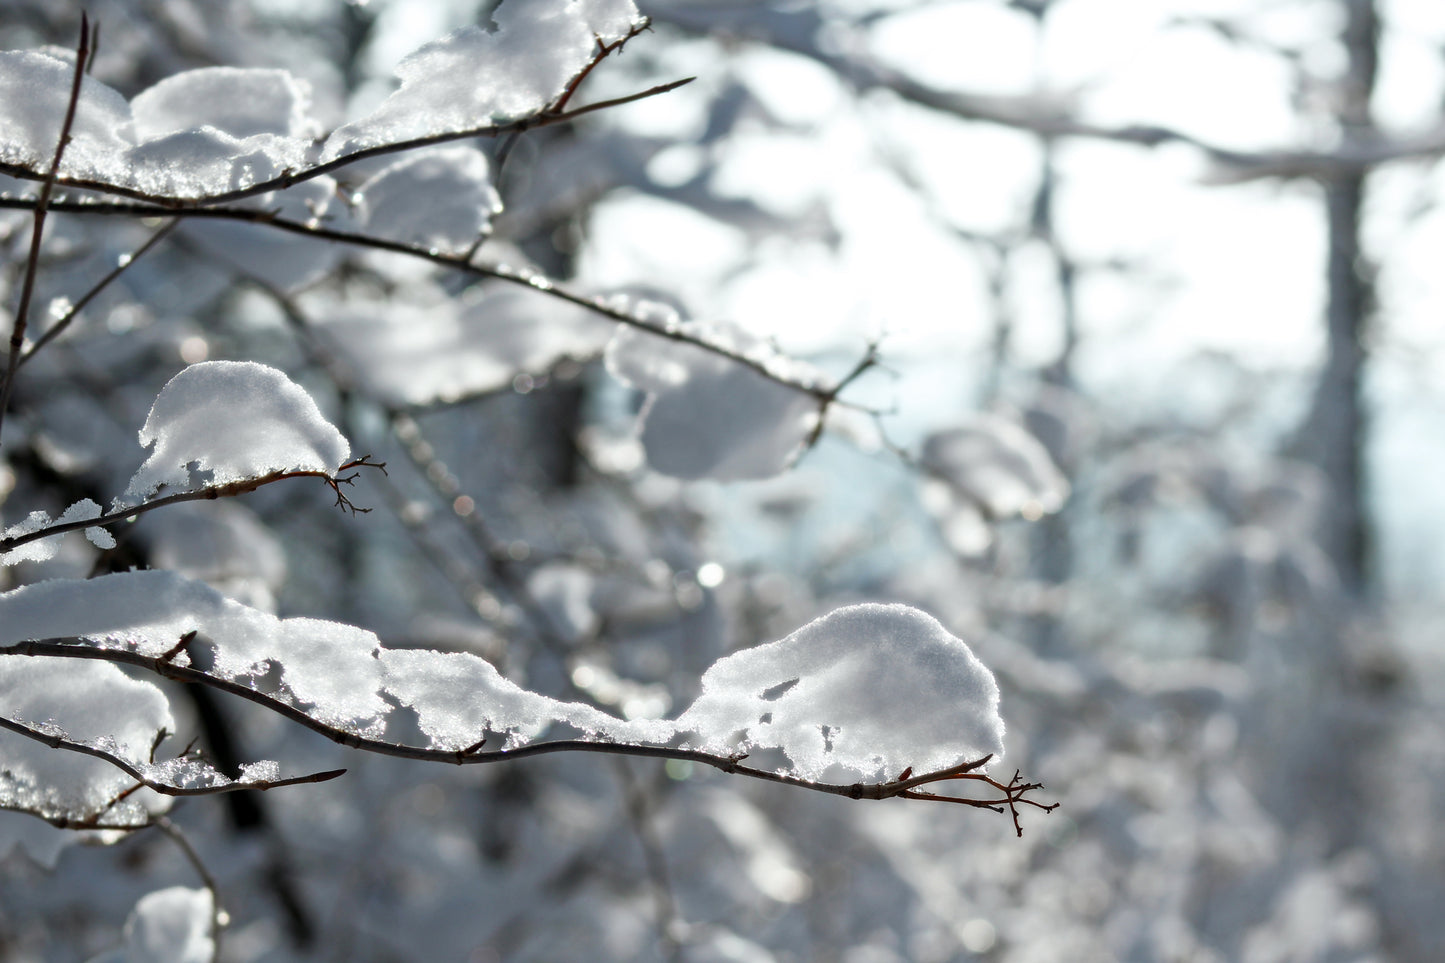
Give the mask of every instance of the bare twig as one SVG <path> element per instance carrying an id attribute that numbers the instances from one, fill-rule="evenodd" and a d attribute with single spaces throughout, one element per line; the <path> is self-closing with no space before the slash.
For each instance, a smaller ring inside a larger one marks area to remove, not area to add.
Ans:
<path id="1" fill-rule="evenodd" d="M 308 477 L 320 478 L 335 493 L 337 506 L 356 514 L 370 511 L 355 506 L 340 488 L 354 484 L 359 472 L 352 470 L 366 467 L 385 471 L 385 464 L 371 461 L 369 455 L 340 465 L 335 474 L 316 470 L 275 471 L 262 476 L 176 493 L 112 511 L 94 518 L 54 523 L 35 531 L 0 539 L 0 553 L 43 538 L 93 527 L 102 527 L 122 522 L 144 513 L 178 503 L 232 497 L 252 492 L 267 484 L 289 479 Z"/>
<path id="2" fill-rule="evenodd" d="M 565 285 L 539 273 L 503 264 L 476 263 L 470 260 L 471 252 L 453 254 L 356 232 L 336 230 L 318 224 L 288 219 L 269 211 L 243 208 L 215 208 L 171 209 L 151 203 L 83 202 L 53 203 L 52 209 L 66 212 L 131 216 L 165 216 L 211 218 L 253 223 L 296 234 L 376 250 L 401 254 L 474 276 L 491 278 L 522 286 L 559 299 L 620 323 L 677 343 L 686 344 L 749 369 L 770 382 L 813 397 L 821 407 L 835 404 L 872 415 L 876 411 L 838 397 L 838 388 L 824 383 L 791 377 L 760 361 L 678 327 L 663 327 L 605 299 L 574 292 Z M 29 209 L 34 203 L 26 199 L 0 198 L 0 209 Z"/>
<path id="3" fill-rule="evenodd" d="M 10 718 L 0 717 L 0 728 L 39 742 L 49 748 L 70 751 L 105 761 L 157 793 L 170 796 L 190 796 L 209 795 L 248 790 L 263 790 L 328 781 L 344 774 L 346 770 L 340 769 L 275 780 L 235 781 L 215 785 L 191 787 L 173 785 L 146 775 L 144 771 L 126 759 L 110 751 L 51 732 L 47 732 Z M 133 791 L 129 789 L 104 807 L 109 809 Z"/>
<path id="4" fill-rule="evenodd" d="M 165 214 L 173 214 L 242 200 L 282 190 L 329 174 L 366 159 L 464 140 L 496 136 L 569 122 L 587 114 L 616 107 L 666 93 L 690 83 L 697 78 L 689 77 L 658 85 L 632 94 L 603 101 L 559 113 L 541 112 L 501 124 L 491 124 L 384 144 L 359 150 L 300 171 L 286 171 L 276 177 L 234 190 L 192 198 L 167 197 L 124 185 L 83 178 L 59 178 L 57 182 L 63 186 L 146 202 L 160 207 Z M 23 165 L 0 162 L 0 172 L 24 180 L 41 180 L 40 175 Z"/>
<path id="5" fill-rule="evenodd" d="M 155 820 L 154 825 L 176 844 L 210 893 L 212 906 L 211 919 L 212 942 L 211 961 L 215 963 L 220 960 L 222 932 L 228 920 L 228 916 L 221 902 L 219 886 L 197 851 L 183 832 L 168 818 L 168 817 L 162 816 Z"/>
<path id="6" fill-rule="evenodd" d="M 12 396 L 15 377 L 19 366 L 38 266 L 47 211 L 74 120 L 90 48 L 89 20 L 82 11 L 79 41 L 71 89 L 57 144 L 48 170 L 43 179 L 40 194 L 34 208 L 32 234 L 20 295 L 13 322 L 5 378 L 0 388 L 0 430 Z"/>

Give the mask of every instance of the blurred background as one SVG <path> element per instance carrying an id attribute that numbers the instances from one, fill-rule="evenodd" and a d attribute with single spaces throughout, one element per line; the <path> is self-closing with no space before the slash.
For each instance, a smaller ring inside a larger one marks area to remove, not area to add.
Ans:
<path id="1" fill-rule="evenodd" d="M 849 802 L 662 764 L 582 758 L 462 772 L 356 757 L 240 706 L 181 705 L 216 756 L 352 768 L 344 781 L 180 808 L 230 905 L 224 959 L 408 960 L 1274 961 L 1435 960 L 1445 956 L 1445 661 L 1442 652 L 1445 287 L 1445 7 L 1434 0 L 839 0 L 819 1 L 638 3 L 654 25 L 588 78 L 583 103 L 694 75 L 683 89 L 517 139 L 497 180 L 505 207 L 478 253 L 491 263 L 526 264 L 579 288 L 663 300 L 688 317 L 731 322 L 840 379 L 874 346 L 880 361 L 849 386 L 818 443 L 776 480 L 682 483 L 649 471 L 632 429 L 640 398 L 598 361 L 602 337 L 540 293 L 513 293 L 405 257 L 276 237 L 263 227 L 187 225 L 108 290 L 51 358 L 16 388 L 26 425 L 5 451 L 5 490 L 26 510 L 115 495 L 140 459 L 132 440 L 156 391 L 182 364 L 208 358 L 262 359 L 308 385 L 357 450 L 389 462 L 389 479 L 365 478 L 354 498 L 378 510 L 353 521 L 310 493 L 262 491 L 242 501 L 151 515 L 104 558 L 89 545 L 8 573 L 9 584 L 141 564 L 178 568 L 252 604 L 365 625 L 388 642 L 477 651 L 525 686 L 640 716 L 686 707 L 707 664 L 853 600 L 908 601 L 939 617 L 999 675 L 1010 769 L 1044 782 L 1059 811 L 1025 814 L 1022 840 L 1004 816 L 918 804 Z M 214 64 L 284 67 L 306 80 L 327 129 L 379 102 L 402 55 L 495 7 L 471 1 L 98 0 L 87 7 L 103 33 L 94 75 L 129 96 L 175 71 Z M 18 851 L 0 863 L 0 960 L 75 959 L 107 948 L 139 893 L 192 877 L 168 840 L 140 834 L 110 851 L 70 847 L 48 869 Z M 498 327 L 577 326 L 556 350 L 445 392 L 377 387 L 429 385 L 442 349 L 365 353 L 366 325 L 418 325 L 450 303 L 482 304 Z M 55 219 L 45 297 L 72 297 L 155 228 L 118 218 Z M 11 0 L 0 28 L 5 50 L 71 41 L 78 6 Z M 30 221 L 8 212 L 6 284 L 14 290 Z M 348 384 L 327 360 L 338 352 L 365 373 Z"/>

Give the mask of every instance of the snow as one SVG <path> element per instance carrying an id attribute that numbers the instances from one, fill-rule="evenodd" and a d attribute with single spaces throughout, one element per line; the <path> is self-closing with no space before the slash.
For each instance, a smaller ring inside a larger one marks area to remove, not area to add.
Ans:
<path id="1" fill-rule="evenodd" d="M 129 678 L 117 667 L 107 663 L 0 656 L 0 704 L 6 717 L 34 728 L 48 729 L 79 743 L 102 744 L 114 754 L 135 762 L 145 761 L 157 730 L 176 728 L 166 698 L 154 684 Z M 0 741 L 0 805 L 26 808 L 49 813 L 91 813 L 105 806 L 117 793 L 134 785 L 134 779 L 108 763 L 75 753 L 50 749 L 37 742 L 7 733 Z M 144 818 L 145 813 L 134 805 L 110 810 L 109 816 L 117 823 Z M 163 804 L 152 796 L 151 805 Z M 6 619 L 0 617 L 0 624 L 9 627 Z"/>
<path id="2" fill-rule="evenodd" d="M 1069 485 L 1042 444 L 1022 426 L 1000 415 L 978 414 L 955 426 L 934 432 L 925 439 L 919 463 L 931 478 L 924 483 L 923 503 L 935 514 L 950 545 L 958 552 L 971 556 L 981 554 L 993 541 L 988 521 L 1018 516 L 1033 520 L 1060 510 L 1070 491 Z"/>
<path id="3" fill-rule="evenodd" d="M 221 361 L 193 364 L 176 375 L 160 392 L 139 435 L 143 446 L 155 445 L 151 454 L 132 478 L 124 498 L 139 503 L 165 485 L 187 488 L 192 484 L 191 465 L 211 473 L 211 483 L 219 485 L 256 478 L 278 471 L 311 471 L 332 474 L 349 456 L 349 443 L 322 415 L 309 395 L 280 371 L 258 363 Z"/>
<path id="4" fill-rule="evenodd" d="M 541 111 L 553 103 L 589 61 L 599 42 L 612 42 L 626 35 L 641 19 L 630 0 L 511 0 L 494 11 L 495 31 L 489 32 L 477 26 L 467 26 L 412 52 L 395 69 L 402 85 L 369 116 L 335 131 L 326 143 L 321 156 L 324 162 L 370 147 L 503 123 Z"/>
<path id="5" fill-rule="evenodd" d="M 452 146 L 410 154 L 389 166 L 364 183 L 359 191 L 358 216 L 369 235 L 447 253 L 462 253 L 491 230 L 491 218 L 502 210 L 501 200 L 491 181 L 486 157 L 472 147 Z"/>
<path id="6" fill-rule="evenodd" d="M 835 610 L 782 640 L 728 655 L 705 671 L 700 698 L 677 720 L 621 719 L 585 704 L 564 702 L 523 689 L 475 654 L 382 648 L 373 633 L 343 624 L 305 618 L 281 619 L 235 603 L 206 586 L 166 571 L 112 574 L 84 581 L 49 581 L 0 594 L 0 645 L 40 638 L 82 637 L 102 647 L 125 647 L 153 656 L 169 651 L 186 632 L 200 632 L 190 651 L 174 655 L 176 665 L 190 665 L 193 651 L 213 676 L 254 685 L 256 676 L 279 676 L 276 694 L 325 724 L 368 735 L 381 730 L 388 700 L 414 709 L 419 727 L 434 747 L 455 751 L 500 734 L 489 750 L 525 745 L 558 725 L 574 729 L 563 736 L 663 745 L 682 733 L 693 733 L 708 751 L 727 754 L 738 749 L 779 748 L 790 758 L 790 772 L 811 780 L 838 766 L 866 777 L 891 777 L 910 766 L 920 773 L 1003 751 L 995 680 L 967 646 L 926 613 L 901 605 L 866 604 Z M 153 712 L 132 711 L 116 744 L 131 753 L 170 718 L 161 694 L 148 683 L 128 680 L 107 663 L 81 663 L 90 676 L 135 688 L 138 694 L 125 701 L 54 679 L 34 681 L 35 672 L 76 676 L 77 669 L 59 661 L 6 659 L 0 682 L 59 701 L 60 708 L 43 711 L 24 701 L 18 708 L 43 720 L 56 713 L 83 732 L 104 730 L 85 713 L 154 700 Z M 193 772 L 158 769 L 156 778 L 208 782 L 218 778 L 208 766 Z"/>
<path id="7" fill-rule="evenodd" d="M 141 141 L 152 140 L 168 134 L 210 127 L 240 139 L 266 134 L 296 140 L 296 148 L 304 150 L 304 140 L 316 132 L 307 114 L 310 97 L 307 86 L 284 70 L 219 66 L 191 70 L 167 77 L 134 97 L 130 103 L 136 137 Z"/>
<path id="8" fill-rule="evenodd" d="M 73 63 L 38 51 L 0 52 L 0 127 L 6 134 L 0 141 L 0 161 L 20 165 L 42 173 L 48 169 L 56 148 L 74 74 Z M 60 170 L 66 176 L 111 178 L 121 174 L 116 161 L 131 145 L 128 133 L 130 108 L 120 94 L 87 76 L 83 81 L 70 138 Z"/>
<path id="9" fill-rule="evenodd" d="M 460 299 L 440 299 L 425 304 L 361 303 L 336 310 L 315 329 L 357 370 L 369 393 L 392 404 L 415 405 L 452 401 L 509 387 L 518 373 L 543 374 L 563 358 L 585 359 L 599 354 L 613 333 L 614 324 L 585 309 L 527 288 L 489 285 Z"/>
<path id="10" fill-rule="evenodd" d="M 52 520 L 46 511 L 31 512 L 24 521 L 3 530 L 3 536 L 7 538 L 30 534 L 56 524 L 66 523 L 99 517 L 102 513 L 100 506 L 90 499 L 83 499 L 69 506 L 58 519 Z M 31 542 L 5 553 L 0 553 L 0 566 L 16 564 L 25 561 L 45 561 L 53 558 L 59 546 L 61 536 L 53 536 Z M 115 541 L 108 531 L 98 526 L 85 529 L 85 536 L 98 547 L 107 549 L 115 547 Z"/>
<path id="11" fill-rule="evenodd" d="M 104 646 L 126 647 L 152 657 L 168 652 L 188 631 L 201 634 L 195 646 L 212 649 L 212 674 L 224 679 L 241 679 L 279 667 L 281 684 L 317 719 L 337 725 L 373 719 L 386 708 L 379 695 L 380 673 L 373 654 L 379 643 L 372 633 L 338 623 L 306 618 L 281 619 L 226 598 L 208 586 L 165 571 L 138 571 L 114 574 L 83 581 L 55 580 L 27 585 L 0 596 L 0 645 L 34 639 L 75 637 L 95 640 Z M 190 665 L 190 658 L 183 652 L 174 657 L 177 665 Z"/>
<path id="12" fill-rule="evenodd" d="M 1003 723 L 997 712 L 999 693 L 994 677 L 965 644 L 929 615 L 903 605 L 863 604 L 842 608 L 811 622 L 783 640 L 740 651 L 717 661 L 702 677 L 702 694 L 678 720 L 678 728 L 699 734 L 702 747 L 713 752 L 776 748 L 787 754 L 793 773 L 817 780 L 833 765 L 870 777 L 894 778 L 908 766 L 921 774 L 1003 751 Z"/>
<path id="13" fill-rule="evenodd" d="M 92 958 L 90 963 L 210 963 L 214 949 L 211 933 L 214 907 L 211 894 L 208 890 L 174 886 L 147 894 L 139 900 L 124 926 L 122 946 L 117 950 Z"/>
<path id="14" fill-rule="evenodd" d="M 609 345 L 606 354 L 608 368 L 616 377 L 649 394 L 639 417 L 639 434 L 649 465 L 658 472 L 685 480 L 710 479 L 730 481 L 772 477 L 789 466 L 816 425 L 820 403 L 810 394 L 772 380 L 756 370 L 702 347 L 630 327 L 621 327 Z M 759 363 L 800 383 L 815 381 L 812 370 L 796 362 L 788 363 L 764 341 L 732 325 L 674 321 L 659 328 L 678 331 Z"/>

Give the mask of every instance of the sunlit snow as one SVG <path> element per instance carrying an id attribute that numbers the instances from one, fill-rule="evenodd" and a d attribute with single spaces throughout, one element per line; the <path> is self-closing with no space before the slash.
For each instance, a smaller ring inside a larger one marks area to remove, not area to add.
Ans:
<path id="1" fill-rule="evenodd" d="M 219 361 L 195 364 L 178 373 L 160 392 L 140 433 L 141 444 L 155 448 L 129 483 L 125 498 L 142 501 L 164 484 L 184 488 L 192 485 L 191 465 L 211 473 L 213 485 L 260 477 L 275 471 L 307 471 L 331 474 L 349 457 L 349 444 L 323 416 L 309 395 L 280 371 L 258 363 Z"/>
<path id="2" fill-rule="evenodd" d="M 743 650 L 716 662 L 702 677 L 702 693 L 678 721 L 679 728 L 695 730 L 712 751 L 732 750 L 731 738 L 741 733 L 743 748 L 777 748 L 787 754 L 793 769 L 810 779 L 836 764 L 868 776 L 894 776 L 909 766 L 919 773 L 939 769 L 987 754 L 1002 755 L 1004 726 L 997 712 L 999 693 L 994 677 L 964 642 L 953 636 L 936 619 L 906 605 L 863 604 L 839 609 L 814 621 L 780 641 Z"/>

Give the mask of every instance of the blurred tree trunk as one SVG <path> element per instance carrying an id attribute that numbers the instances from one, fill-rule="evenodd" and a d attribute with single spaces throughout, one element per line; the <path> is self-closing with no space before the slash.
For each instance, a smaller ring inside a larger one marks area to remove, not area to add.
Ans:
<path id="1" fill-rule="evenodd" d="M 1372 550 L 1368 519 L 1365 468 L 1368 426 L 1362 395 L 1362 377 L 1367 356 L 1365 330 L 1373 305 L 1373 270 L 1361 248 L 1361 227 L 1368 171 L 1364 168 L 1339 172 L 1324 180 L 1328 230 L 1327 291 L 1327 357 L 1316 386 L 1313 401 L 1295 446 L 1299 455 L 1321 468 L 1331 487 L 1331 504 L 1319 540 L 1334 564 L 1344 590 L 1354 595 L 1365 595 L 1371 587 Z M 1371 136 L 1370 101 L 1377 75 L 1380 22 L 1375 0 L 1342 0 L 1346 16 L 1342 38 L 1350 64 L 1338 87 L 1337 115 L 1345 142 Z"/>

